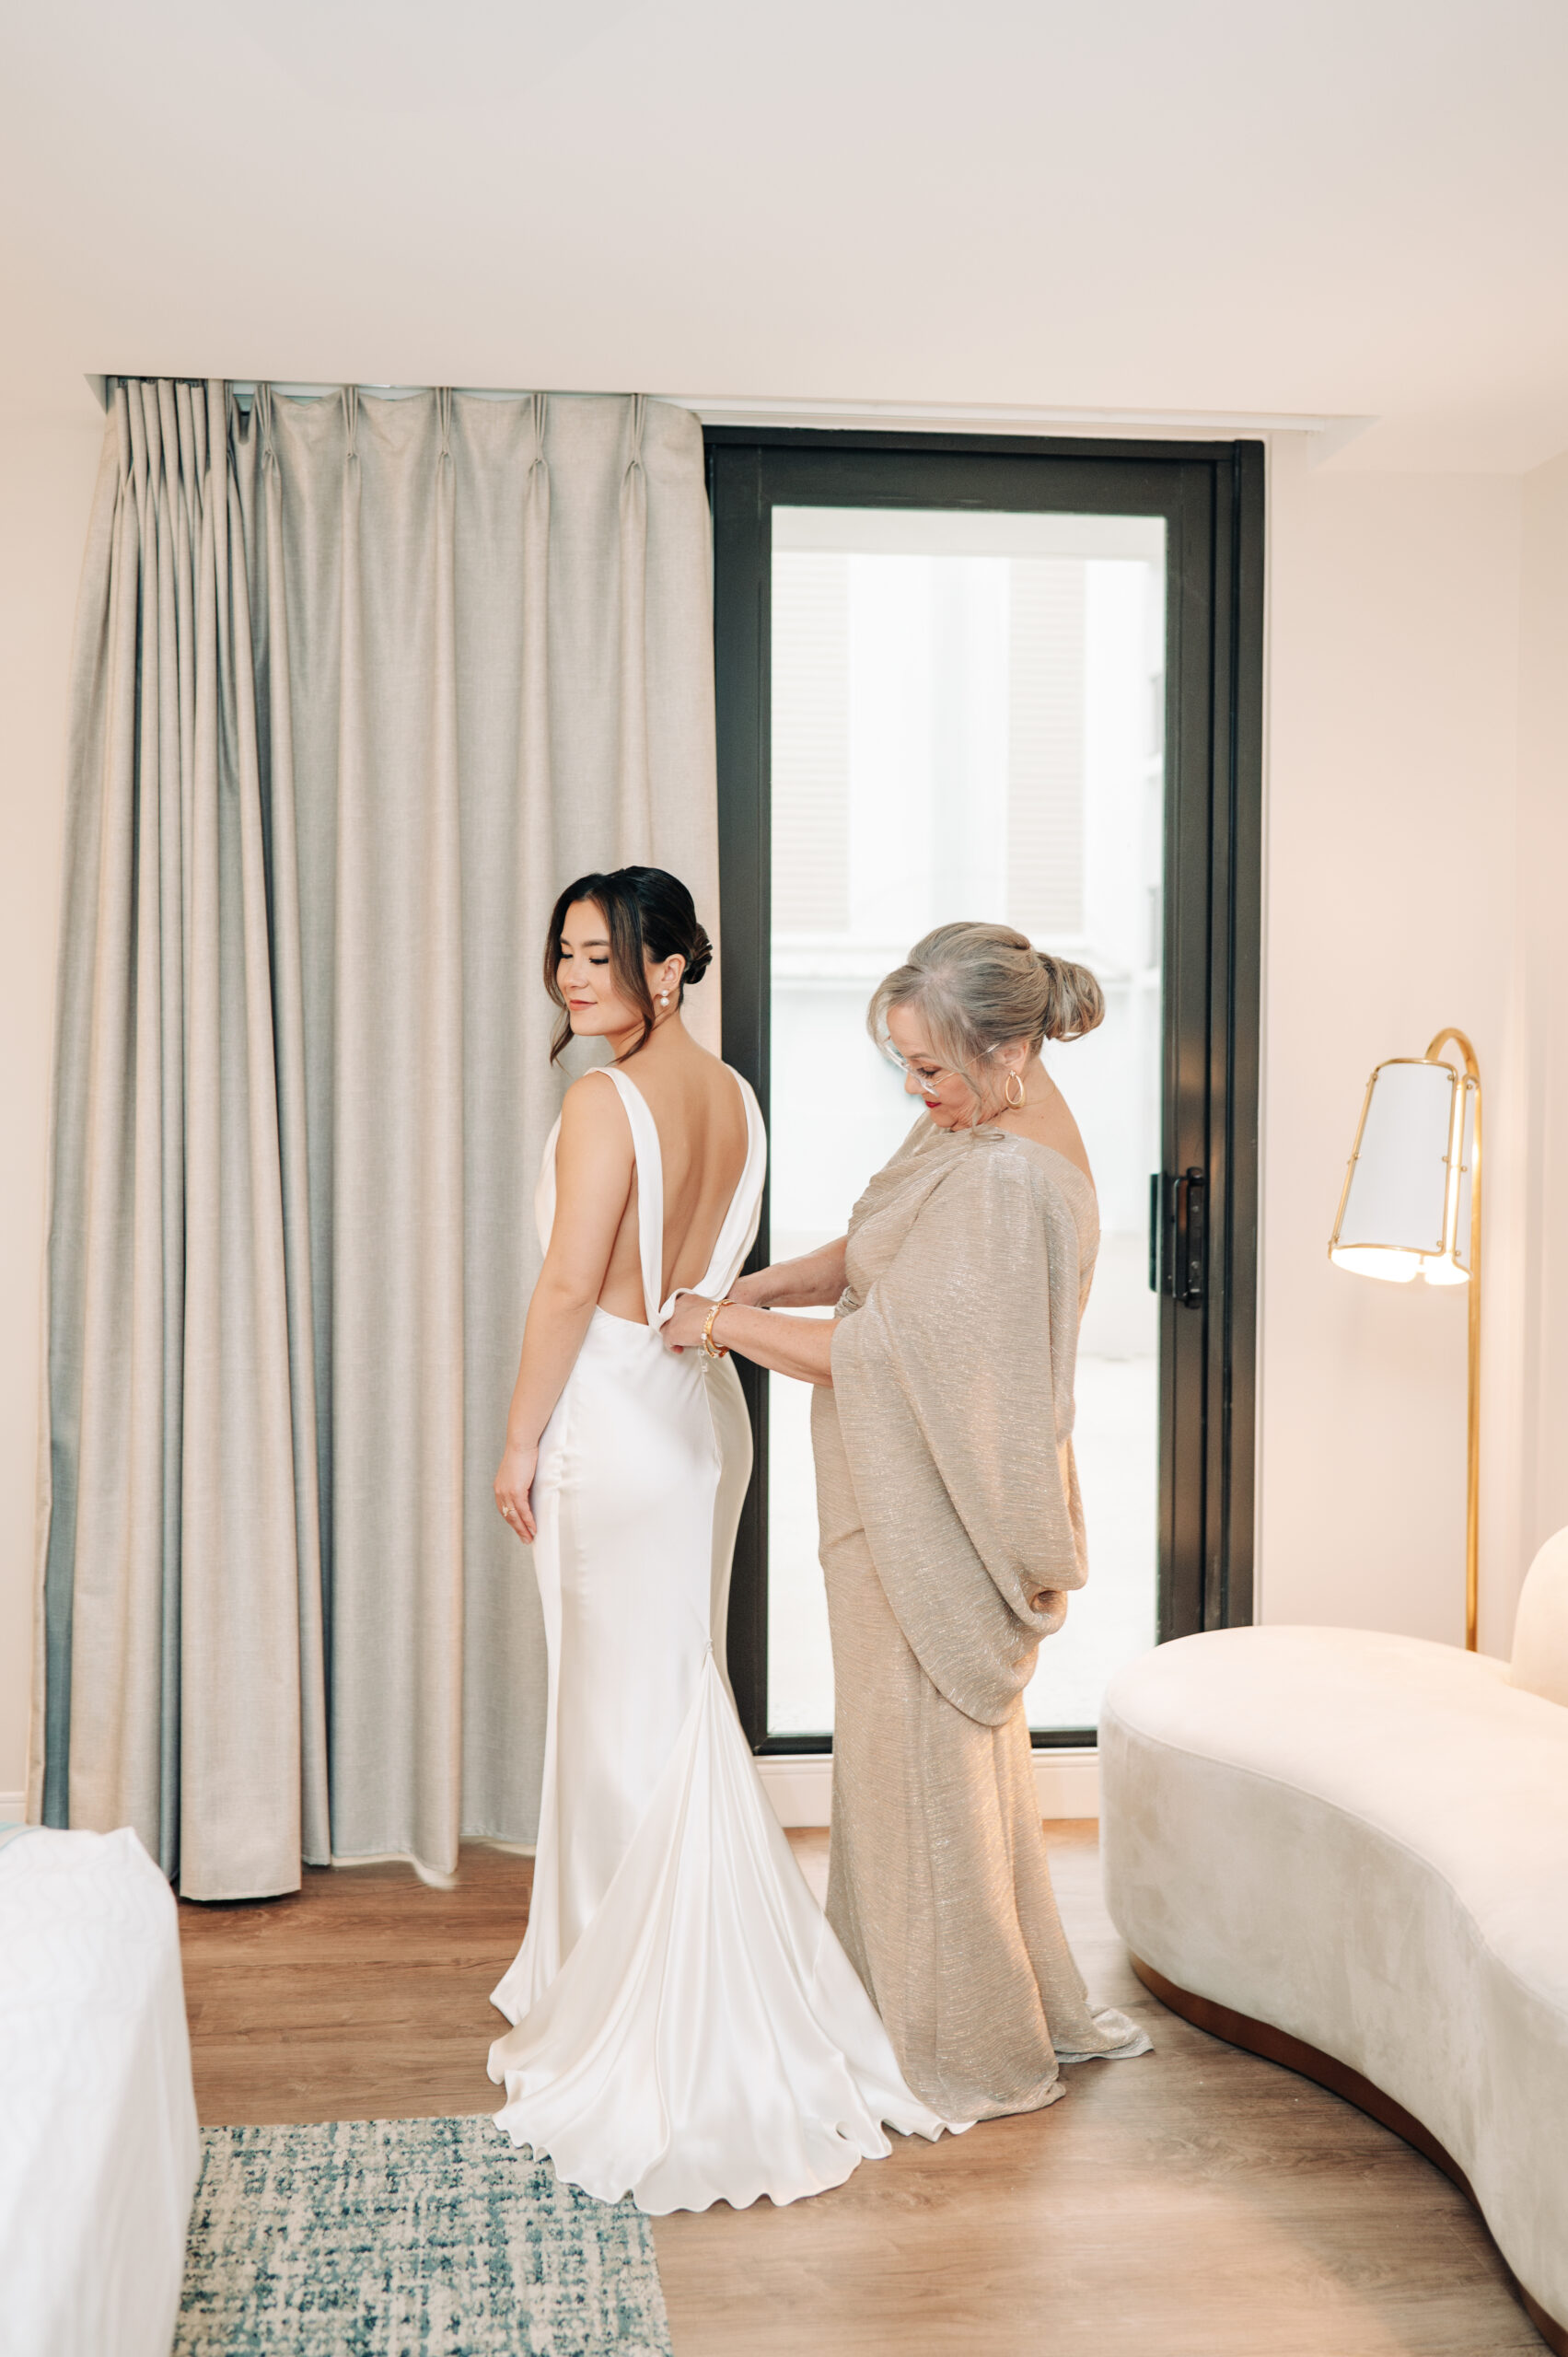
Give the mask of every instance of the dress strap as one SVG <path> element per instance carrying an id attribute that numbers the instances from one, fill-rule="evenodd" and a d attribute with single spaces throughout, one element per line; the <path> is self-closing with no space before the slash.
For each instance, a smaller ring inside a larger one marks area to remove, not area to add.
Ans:
<path id="1" fill-rule="evenodd" d="M 664 1198 L 661 1155 L 656 1125 L 645 1097 L 629 1076 L 612 1065 L 591 1067 L 614 1084 L 627 1114 L 632 1132 L 638 1187 L 639 1254 L 647 1325 L 656 1329 L 659 1323 L 664 1229 Z"/>
<path id="2" fill-rule="evenodd" d="M 741 1269 L 758 1233 L 767 1157 L 766 1132 L 756 1098 L 744 1076 L 726 1066 L 740 1091 L 747 1122 L 748 1150 L 745 1165 L 724 1220 L 706 1271 L 696 1290 L 712 1297 L 726 1295 Z"/>
<path id="3" fill-rule="evenodd" d="M 549 1134 L 543 1155 L 534 1199 L 536 1229 L 541 1253 L 548 1253 L 553 1229 L 557 1198 L 556 1177 L 556 1154 L 562 1122 L 558 1116 Z"/>

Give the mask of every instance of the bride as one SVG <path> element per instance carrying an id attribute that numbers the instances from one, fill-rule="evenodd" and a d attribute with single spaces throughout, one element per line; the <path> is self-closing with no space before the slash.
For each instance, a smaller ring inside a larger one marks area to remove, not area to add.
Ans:
<path id="1" fill-rule="evenodd" d="M 766 1140 L 751 1089 L 686 1032 L 679 1008 L 713 955 L 685 886 L 657 868 L 583 877 L 560 896 L 546 948 L 545 986 L 563 1013 L 552 1060 L 573 1037 L 604 1039 L 615 1060 L 574 1082 L 546 1148 L 535 1206 L 545 1260 L 530 1306 L 495 1494 L 502 1515 L 534 1551 L 550 1662 L 540 1825 L 527 1936 L 493 2001 L 515 2026 L 490 2049 L 489 2075 L 506 2088 L 498 2124 L 589 2194 L 654 2212 L 795 2200 L 843 2182 L 862 2159 L 890 2150 L 882 2124 L 935 2138 L 944 2124 L 908 2091 L 872 2003 L 805 1884 L 759 1782 L 722 1666 L 732 1548 L 752 1461 L 749 1420 L 734 1367 L 711 1345 L 673 1354 L 658 1332 L 681 1292 L 722 1299 L 740 1270 L 759 1227 Z"/>

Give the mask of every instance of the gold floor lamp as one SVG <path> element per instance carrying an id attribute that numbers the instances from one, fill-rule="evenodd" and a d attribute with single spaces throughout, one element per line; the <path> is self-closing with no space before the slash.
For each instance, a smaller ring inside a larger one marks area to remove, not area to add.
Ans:
<path id="1" fill-rule="evenodd" d="M 1330 1257 L 1340 1267 L 1389 1282 L 1469 1285 L 1466 1613 L 1466 1647 L 1477 1649 L 1479 1585 L 1480 1362 L 1481 1292 L 1481 1088 L 1475 1051 L 1464 1033 L 1450 1027 L 1437 1033 L 1422 1058 L 1394 1058 L 1380 1063 L 1370 1075 L 1330 1248 Z M 1451 1045 L 1462 1059 L 1462 1071 L 1441 1053 Z"/>

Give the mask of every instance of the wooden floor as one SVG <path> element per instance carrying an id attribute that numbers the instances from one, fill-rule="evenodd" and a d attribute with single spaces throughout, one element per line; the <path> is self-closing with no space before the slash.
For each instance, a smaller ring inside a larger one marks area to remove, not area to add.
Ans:
<path id="1" fill-rule="evenodd" d="M 1214 2040 L 1163 2010 L 1134 1980 L 1101 1907 L 1093 1824 L 1049 1827 L 1062 1910 L 1096 1998 L 1136 2014 L 1156 2041 L 1152 2058 L 1075 2068 L 1068 2099 L 1032 2118 L 991 2122 L 934 2146 L 898 2139 L 890 2159 L 864 2165 L 841 2189 L 781 2211 L 767 2204 L 659 2220 L 656 2236 L 677 2357 L 947 2357 L 979 2347 L 990 2357 L 1539 2357 L 1542 2345 L 1511 2295 L 1484 2230 L 1446 2179 L 1398 2139 L 1314 2084 Z M 473 1844 L 452 1890 L 428 1889 L 401 1865 L 309 1873 L 297 1898 L 180 1910 L 198 2103 L 203 2121 L 230 2123 L 482 2112 L 497 2101 L 482 2065 L 499 2022 L 486 1997 L 516 1948 L 526 1915 L 529 1862 Z M 825 1872 L 825 1836 L 792 1836 L 818 1887 Z"/>

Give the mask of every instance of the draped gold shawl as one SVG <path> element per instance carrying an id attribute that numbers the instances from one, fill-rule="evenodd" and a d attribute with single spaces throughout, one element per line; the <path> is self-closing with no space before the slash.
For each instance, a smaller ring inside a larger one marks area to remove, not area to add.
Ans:
<path id="1" fill-rule="evenodd" d="M 856 1203 L 848 1236 L 847 1281 L 831 1344 L 834 1397 L 854 1492 L 878 1578 L 909 1646 L 941 1695 L 975 1721 L 999 1726 L 1033 1673 L 1040 1640 L 1063 1625 L 1068 1594 L 1086 1579 L 1084 1520 L 1072 1446 L 1076 1335 L 1099 1237 L 1094 1191 L 1083 1172 L 1051 1149 L 994 1129 L 943 1132 L 923 1119 Z"/>

